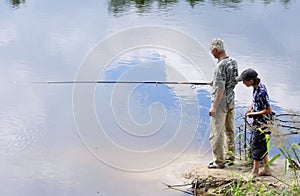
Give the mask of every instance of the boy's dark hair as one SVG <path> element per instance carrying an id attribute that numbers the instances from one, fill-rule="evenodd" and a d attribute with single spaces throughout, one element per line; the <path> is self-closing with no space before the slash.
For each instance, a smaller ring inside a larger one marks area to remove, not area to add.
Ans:
<path id="1" fill-rule="evenodd" d="M 246 80 L 247 81 L 253 80 L 253 85 L 256 85 L 260 83 L 260 78 L 256 78 L 252 79 Z"/>
<path id="2" fill-rule="evenodd" d="M 260 78 L 254 78 L 253 81 L 253 85 L 256 85 L 260 83 Z"/>

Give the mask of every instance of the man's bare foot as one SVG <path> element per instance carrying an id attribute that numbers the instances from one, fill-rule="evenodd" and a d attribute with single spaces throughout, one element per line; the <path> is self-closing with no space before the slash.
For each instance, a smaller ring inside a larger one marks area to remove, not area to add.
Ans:
<path id="1" fill-rule="evenodd" d="M 271 176 L 272 174 L 270 170 L 264 170 L 258 174 L 260 175 L 258 176 Z"/>

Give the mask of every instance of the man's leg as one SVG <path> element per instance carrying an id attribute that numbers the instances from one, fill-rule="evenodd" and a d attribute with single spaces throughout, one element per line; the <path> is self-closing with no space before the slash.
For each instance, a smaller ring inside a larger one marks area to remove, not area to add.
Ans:
<path id="1" fill-rule="evenodd" d="M 235 118 L 234 107 L 233 105 L 232 109 L 229 109 L 226 116 L 225 127 L 226 127 L 225 131 L 226 141 L 225 145 L 226 155 L 226 160 L 230 161 L 232 164 L 235 160 Z"/>
<path id="2" fill-rule="evenodd" d="M 215 116 L 211 117 L 210 132 L 210 136 L 209 138 L 211 145 L 213 153 L 214 162 L 219 165 L 223 165 L 224 163 L 224 139 L 225 123 L 226 113 L 222 110 L 217 110 Z"/>

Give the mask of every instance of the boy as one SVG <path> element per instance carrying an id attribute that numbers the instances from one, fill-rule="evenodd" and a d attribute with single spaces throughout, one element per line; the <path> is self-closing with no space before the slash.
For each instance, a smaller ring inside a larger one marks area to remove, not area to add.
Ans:
<path id="1" fill-rule="evenodd" d="M 247 69 L 242 72 L 240 76 L 236 78 L 237 82 L 243 81 L 244 85 L 248 87 L 253 87 L 253 102 L 250 107 L 246 113 L 247 117 L 253 118 L 253 129 L 254 127 L 253 134 L 252 149 L 253 169 L 252 174 L 253 178 L 260 176 L 268 176 L 272 175 L 269 165 L 267 165 L 268 161 L 268 151 L 267 144 L 269 137 L 270 132 L 267 132 L 267 128 L 266 124 L 269 117 L 270 118 L 272 114 L 272 108 L 270 104 L 269 99 L 268 93 L 265 85 L 260 82 L 260 78 L 257 78 L 258 74 L 255 70 L 251 69 Z M 264 164 L 264 169 L 259 174 L 259 169 L 261 160 Z"/>

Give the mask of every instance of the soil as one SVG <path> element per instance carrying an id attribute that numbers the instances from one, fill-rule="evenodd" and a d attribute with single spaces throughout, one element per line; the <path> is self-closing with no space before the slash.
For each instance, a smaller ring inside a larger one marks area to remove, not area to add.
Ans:
<path id="1" fill-rule="evenodd" d="M 192 166 L 190 163 L 188 168 L 181 168 L 181 176 L 182 186 L 178 184 L 174 186 L 166 184 L 169 188 L 171 188 L 194 195 L 232 195 L 229 190 L 238 187 L 239 195 L 264 195 L 268 193 L 274 195 L 278 195 L 284 191 L 289 195 L 300 195 L 299 182 L 300 170 L 294 171 L 290 168 L 285 174 L 285 160 L 276 160 L 271 166 L 272 176 L 261 176 L 254 178 L 251 177 L 252 165 L 243 161 L 235 162 L 235 164 L 231 166 L 227 166 L 223 169 L 208 169 L 208 163 L 194 163 Z M 296 180 L 296 176 L 294 172 L 296 172 L 298 177 L 298 181 Z"/>

